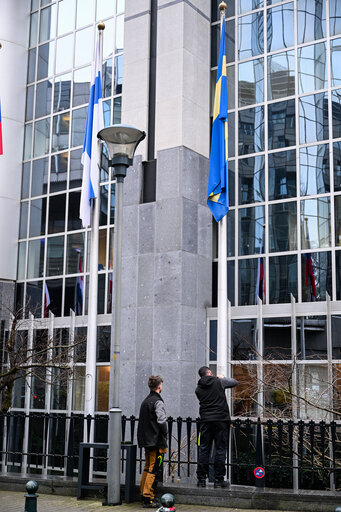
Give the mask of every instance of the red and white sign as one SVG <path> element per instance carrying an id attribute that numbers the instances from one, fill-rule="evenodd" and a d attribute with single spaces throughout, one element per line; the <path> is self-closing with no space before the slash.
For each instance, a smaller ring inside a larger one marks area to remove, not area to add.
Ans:
<path id="1" fill-rule="evenodd" d="M 263 478 L 265 475 L 265 471 L 262 467 L 258 467 L 256 468 L 255 468 L 254 472 L 254 476 L 259 479 Z"/>

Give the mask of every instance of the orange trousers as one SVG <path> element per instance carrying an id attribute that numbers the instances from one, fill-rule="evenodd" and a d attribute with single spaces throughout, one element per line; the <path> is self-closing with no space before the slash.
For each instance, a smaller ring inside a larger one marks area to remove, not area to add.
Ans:
<path id="1" fill-rule="evenodd" d="M 140 487 L 140 491 L 142 496 L 151 500 L 153 500 L 155 496 L 155 492 L 159 478 L 160 472 L 162 468 L 162 464 L 164 455 L 168 449 L 151 449 L 145 448 L 145 464 L 144 469 L 141 480 Z"/>

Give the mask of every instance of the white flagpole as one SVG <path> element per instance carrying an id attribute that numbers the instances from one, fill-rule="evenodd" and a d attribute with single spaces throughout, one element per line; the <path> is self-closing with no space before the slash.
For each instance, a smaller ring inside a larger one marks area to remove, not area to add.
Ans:
<path id="1" fill-rule="evenodd" d="M 99 229 L 100 188 L 100 179 L 98 179 L 98 185 L 97 196 L 94 200 L 94 206 L 92 210 L 91 227 L 90 268 L 89 290 L 88 297 L 89 302 L 88 311 L 88 322 L 87 343 L 86 364 L 85 397 L 85 415 L 89 415 L 94 416 L 95 408 L 96 372 L 96 353 L 97 331 L 97 309 L 98 287 L 98 251 Z M 99 36 L 99 46 L 101 73 L 101 79 L 102 77 L 103 33 L 105 27 L 103 23 L 98 23 Z M 92 423 L 89 438 L 87 438 L 87 428 L 84 429 L 84 438 L 85 442 L 93 442 L 94 436 L 94 426 Z M 98 172 L 100 172 L 101 162 L 101 147 L 99 139 L 97 139 L 98 159 Z"/>
<path id="2" fill-rule="evenodd" d="M 217 375 L 227 375 L 227 224 L 226 215 L 218 222 L 218 308 L 217 331 Z M 225 17 L 225 12 L 226 6 L 225 2 L 221 2 L 219 6 L 220 12 L 220 30 L 222 30 L 222 22 Z"/>

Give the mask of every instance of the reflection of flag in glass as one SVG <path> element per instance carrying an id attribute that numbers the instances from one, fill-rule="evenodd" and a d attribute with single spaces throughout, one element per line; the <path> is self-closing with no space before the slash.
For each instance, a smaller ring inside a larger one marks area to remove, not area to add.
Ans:
<path id="1" fill-rule="evenodd" d="M 49 307 L 51 302 L 50 299 L 49 291 L 46 282 L 45 284 L 44 301 L 44 317 L 46 318 L 48 315 L 48 307 Z"/>
<path id="2" fill-rule="evenodd" d="M 218 65 L 214 106 L 211 145 L 210 162 L 207 197 L 207 203 L 210 208 L 215 219 L 218 223 L 227 213 L 229 208 L 228 191 L 228 164 L 227 160 L 228 154 L 227 148 L 228 138 L 228 117 L 227 94 L 226 59 L 225 36 L 225 19 L 223 18 L 222 23 Z"/>
<path id="3" fill-rule="evenodd" d="M 80 254 L 79 256 L 78 271 L 81 275 L 80 274 L 77 278 L 76 291 L 76 314 L 78 315 L 82 315 L 83 299 L 83 293 L 84 281 L 82 264 L 82 260 Z"/>
<path id="4" fill-rule="evenodd" d="M 314 272 L 312 257 L 312 253 L 308 253 L 304 255 L 305 261 L 305 284 L 306 286 L 310 286 L 311 294 L 311 301 L 316 301 L 317 297 L 316 286 Z"/>
<path id="5" fill-rule="evenodd" d="M 258 296 L 264 303 L 265 301 L 265 286 L 264 265 L 264 260 L 263 256 L 258 258 L 257 269 L 257 278 L 256 287 L 255 300 L 255 304 L 257 304 Z M 261 247 L 261 252 L 263 252 L 263 247 Z"/>
<path id="6" fill-rule="evenodd" d="M 108 293 L 109 297 L 108 304 L 108 313 L 112 312 L 112 298 L 113 276 L 113 272 L 110 272 L 109 275 L 109 280 Z"/>

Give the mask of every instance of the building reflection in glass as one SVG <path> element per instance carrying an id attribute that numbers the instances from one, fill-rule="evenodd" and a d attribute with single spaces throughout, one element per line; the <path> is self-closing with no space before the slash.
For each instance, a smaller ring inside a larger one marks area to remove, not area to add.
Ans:
<path id="1" fill-rule="evenodd" d="M 329 144 L 323 145 L 311 146 L 300 149 L 300 188 L 301 196 L 320 194 L 330 192 L 329 158 Z"/>

